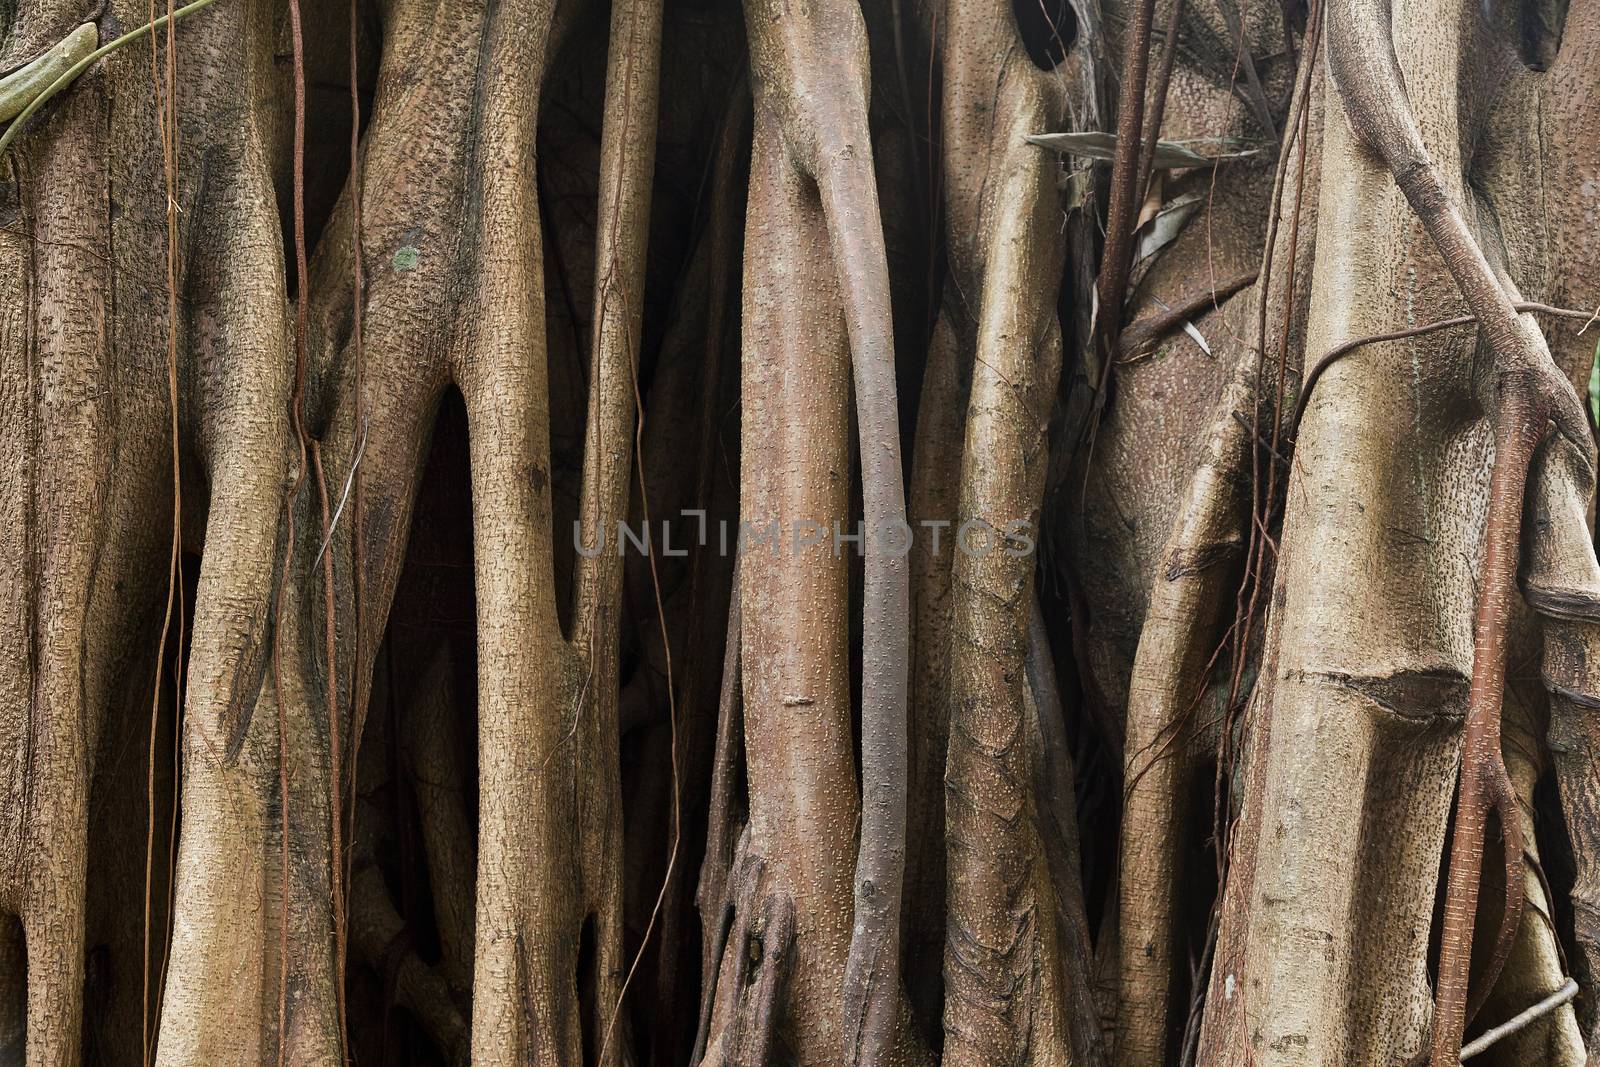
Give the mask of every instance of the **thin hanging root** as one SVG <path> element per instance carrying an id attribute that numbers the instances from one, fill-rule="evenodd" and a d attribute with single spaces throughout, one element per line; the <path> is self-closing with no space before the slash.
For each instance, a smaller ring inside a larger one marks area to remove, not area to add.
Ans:
<path id="1" fill-rule="evenodd" d="M 1407 97 L 1391 34 L 1391 17 L 1385 0 L 1331 0 L 1328 57 L 1353 133 L 1384 160 L 1436 247 L 1493 350 L 1496 361 L 1493 402 L 1496 443 L 1485 538 L 1481 588 L 1475 612 L 1473 670 L 1467 710 L 1459 796 L 1446 899 L 1431 1050 L 1433 1067 L 1453 1067 L 1458 1062 L 1468 1010 L 1467 987 L 1488 809 L 1507 803 L 1508 788 L 1499 735 L 1506 667 L 1507 627 L 1518 561 L 1524 493 L 1530 463 L 1548 422 L 1554 422 L 1570 441 L 1584 448 L 1589 434 L 1585 415 L 1568 381 L 1554 365 L 1542 335 L 1530 319 L 1518 317 L 1512 299 L 1493 272 L 1425 147 Z M 1491 989 L 1515 935 L 1523 904 L 1519 878 L 1522 844 L 1518 819 L 1501 817 L 1508 872 L 1503 926 L 1482 985 Z"/>
<path id="2" fill-rule="evenodd" d="M 1524 837 L 1516 796 L 1498 744 L 1495 749 L 1496 759 L 1488 767 L 1489 778 L 1486 782 L 1487 810 L 1493 810 L 1501 830 L 1503 844 L 1502 857 L 1506 887 L 1500 923 L 1492 954 L 1477 988 L 1470 991 L 1463 1026 L 1474 1018 L 1487 1000 L 1510 957 L 1526 904 L 1526 896 L 1520 885 L 1524 866 Z M 1480 828 L 1479 853 L 1481 858 L 1483 844 Z"/>
<path id="3" fill-rule="evenodd" d="M 1287 428 L 1290 438 L 1294 436 L 1315 385 L 1326 370 L 1337 361 L 1368 345 L 1420 336 L 1437 331 L 1477 323 L 1476 315 L 1464 314 L 1392 331 L 1353 338 L 1337 345 L 1308 365 L 1308 371 Z M 1512 306 L 1516 312 L 1536 312 L 1576 320 L 1591 320 L 1596 313 L 1551 306 L 1540 302 L 1516 301 Z"/>
<path id="4" fill-rule="evenodd" d="M 1474 654 L 1454 836 L 1452 842 L 1433 1031 L 1432 1060 L 1435 1067 L 1450 1067 L 1459 1061 L 1463 1033 L 1468 1016 L 1467 991 L 1487 814 L 1491 807 L 1499 809 L 1507 875 L 1502 926 L 1479 994 L 1473 998 L 1473 1011 L 1494 983 L 1509 954 L 1524 903 L 1519 881 L 1523 842 L 1501 750 L 1500 717 L 1505 681 L 1508 614 L 1514 590 L 1524 492 L 1529 463 L 1543 429 L 1543 419 L 1534 420 L 1517 381 L 1510 380 L 1502 391 L 1486 528 L 1482 585 L 1474 621 Z"/>
<path id="5" fill-rule="evenodd" d="M 1124 40 L 1124 58 L 1117 118 L 1117 150 L 1113 162 L 1106 228 L 1107 235 L 1098 280 L 1100 332 L 1108 341 L 1107 360 L 1114 355 L 1132 250 L 1134 221 L 1142 196 L 1138 187 L 1145 100 L 1154 0 L 1136 0 L 1132 20 Z M 1149 131 L 1153 139 L 1159 130 Z"/>

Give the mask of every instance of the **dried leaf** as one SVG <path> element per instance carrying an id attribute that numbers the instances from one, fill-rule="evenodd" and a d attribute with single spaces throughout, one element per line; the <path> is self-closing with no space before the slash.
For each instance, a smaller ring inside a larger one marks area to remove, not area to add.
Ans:
<path id="1" fill-rule="evenodd" d="M 1112 160 L 1116 152 L 1116 134 L 1096 131 L 1027 135 L 1028 142 L 1068 155 L 1107 161 Z M 1175 168 L 1208 166 L 1220 158 L 1202 155 L 1173 141 L 1157 141 L 1152 164 L 1157 168 Z"/>
<path id="2" fill-rule="evenodd" d="M 1164 171 L 1157 170 L 1152 173 L 1145 201 L 1141 207 L 1135 227 L 1136 232 L 1147 224 L 1160 210 L 1165 202 Z"/>
<path id="3" fill-rule="evenodd" d="M 1207 357 L 1212 357 L 1213 353 L 1209 344 L 1203 335 L 1191 321 L 1186 320 L 1183 324 L 1183 329 L 1197 344 Z"/>
<path id="4" fill-rule="evenodd" d="M 1162 205 L 1139 231 L 1139 237 L 1134 259 L 1136 265 L 1157 254 L 1177 237 L 1187 222 L 1198 210 L 1205 198 L 1199 192 L 1193 192 L 1176 197 Z"/>
<path id="5" fill-rule="evenodd" d="M 1189 145 L 1235 143 L 1214 139 L 1198 139 L 1184 142 L 1163 140 L 1157 141 L 1152 163 L 1154 168 L 1163 169 L 1200 167 L 1256 155 L 1263 151 L 1259 145 L 1238 150 L 1204 154 L 1193 150 Z M 1025 139 L 1030 143 L 1071 156 L 1109 161 L 1115 156 L 1116 134 L 1097 131 L 1068 133 L 1051 133 L 1027 135 Z"/>

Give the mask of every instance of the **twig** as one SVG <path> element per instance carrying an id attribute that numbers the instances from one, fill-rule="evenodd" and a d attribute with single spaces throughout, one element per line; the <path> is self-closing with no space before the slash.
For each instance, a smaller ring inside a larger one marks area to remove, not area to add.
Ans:
<path id="1" fill-rule="evenodd" d="M 1484 1051 L 1497 1042 L 1525 1028 L 1542 1017 L 1573 1000 L 1579 992 L 1578 982 L 1569 977 L 1556 991 L 1503 1023 L 1488 1030 L 1462 1048 L 1460 1057 L 1463 1061 Z"/>
<path id="2" fill-rule="evenodd" d="M 1341 343 L 1322 355 L 1315 363 L 1311 364 L 1289 425 L 1291 436 L 1295 434 L 1313 388 L 1328 366 L 1340 358 L 1365 345 L 1407 338 L 1476 322 L 1476 317 L 1470 313 L 1435 321 L 1414 327 L 1355 338 Z M 1584 329 L 1596 317 L 1600 317 L 1600 310 L 1591 312 L 1562 308 L 1536 302 L 1521 301 L 1512 304 L 1516 311 L 1548 314 L 1564 318 L 1587 320 Z"/>
<path id="3" fill-rule="evenodd" d="M 312 571 L 319 564 L 330 543 L 340 517 L 348 500 L 362 460 L 367 442 L 368 420 L 364 418 L 360 437 L 347 479 L 342 491 L 340 501 L 334 511 L 322 544 L 312 564 Z"/>
<path id="4" fill-rule="evenodd" d="M 1218 307 L 1220 303 L 1257 280 L 1259 271 L 1250 271 L 1225 280 L 1213 287 L 1208 287 L 1189 295 L 1161 312 L 1135 320 L 1121 334 L 1119 348 L 1123 361 L 1128 361 L 1142 354 L 1167 334 L 1187 320 L 1208 309 Z"/>

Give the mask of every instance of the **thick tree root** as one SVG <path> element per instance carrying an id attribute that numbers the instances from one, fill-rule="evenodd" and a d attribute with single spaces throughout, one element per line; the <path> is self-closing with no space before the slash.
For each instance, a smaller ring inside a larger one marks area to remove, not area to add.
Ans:
<path id="1" fill-rule="evenodd" d="M 1595 999 L 1600 979 L 1600 870 L 1594 859 L 1600 840 L 1600 770 L 1595 758 L 1600 749 L 1600 702 L 1594 694 L 1600 693 L 1600 573 L 1584 520 L 1593 485 L 1592 457 L 1575 453 L 1563 439 L 1546 442 L 1535 471 L 1529 502 L 1528 545 L 1521 589 L 1530 606 L 1543 616 L 1544 642 L 1543 678 L 1551 699 L 1548 742 L 1577 871 L 1571 897 L 1577 954 L 1570 963 L 1585 993 L 1584 1034 L 1590 1049 L 1600 1048 Z"/>
<path id="2" fill-rule="evenodd" d="M 0 233 L 0 857 L 0 1062 L 337 1067 L 387 1047 L 390 1010 L 450 1064 L 624 1067 L 640 1060 L 751 1067 L 1104 1067 L 1455 1064 L 1463 1039 L 1545 1001 L 1570 966 L 1584 992 L 1497 1039 L 1485 1061 L 1575 1067 L 1600 1036 L 1600 571 L 1588 531 L 1595 461 L 1575 389 L 1594 358 L 1576 323 L 1533 324 L 1528 307 L 1589 305 L 1600 253 L 1586 205 L 1600 176 L 1596 3 L 1479 11 L 1465 0 L 1330 0 L 1332 79 L 1322 80 L 1319 11 L 1265 0 L 1129 0 L 1102 20 L 1096 0 L 747 0 L 738 10 L 650 1 L 202 0 L 180 24 L 98 57 L 45 102 L 46 68 L 141 30 L 167 0 L 0 0 L 0 70 L 64 49 L 1 84 Z M 732 514 L 737 481 L 742 559 L 723 637 L 726 564 L 656 547 L 625 562 L 616 525 Z M 1124 60 L 1106 259 L 1097 275 L 1103 178 L 1026 143 L 1028 133 L 1101 128 L 1108 40 Z M 1573 959 L 1537 855 L 1567 858 L 1531 806 L 1546 736 L 1575 864 Z M 1256 140 L 1288 128 L 1267 214 L 1268 153 L 1151 179 L 1154 137 Z M 1222 898 L 1202 930 L 1199 900 L 1188 861 L 1213 846 Z M 1446 898 L 1437 1010 L 1430 1015 L 1430 926 L 1437 894 Z M 1518 669 L 1542 637 L 1548 725 Z M 663 41 L 701 77 L 662 95 Z M 1458 757 L 1461 787 L 1447 887 L 1437 885 Z M 1047 625 L 1063 648 L 1068 612 L 1077 670 L 1055 681 Z M 1211 820 L 1196 801 L 1211 740 L 1219 753 Z M 1359 352 L 1312 368 L 1294 402 L 1297 352 Z M 695 945 L 687 877 L 705 820 Z M 1512 18 L 1540 69 L 1497 46 Z M 1169 208 L 1206 202 L 1169 246 Z M 739 318 L 742 381 L 722 384 Z M 908 494 L 900 438 L 916 427 Z"/>
<path id="3" fill-rule="evenodd" d="M 1067 977 L 1059 967 L 1061 939 L 1055 895 L 1070 888 L 1052 885 L 1039 827 L 1025 671 L 1033 560 L 1015 552 L 1015 535 L 1037 531 L 1047 457 L 1043 432 L 1059 369 L 1061 337 L 1054 304 L 1065 252 L 1051 158 L 1023 140 L 1028 133 L 1059 127 L 1066 114 L 1061 82 L 1037 69 L 1013 40 L 1010 19 L 995 5 L 950 4 L 945 9 L 944 130 L 953 296 L 941 313 L 956 340 L 959 365 L 972 365 L 956 520 L 980 531 L 984 543 L 951 547 L 948 672 L 949 742 L 946 772 L 947 917 L 943 1061 L 953 1067 L 995 1063 L 1066 1064 L 1093 1053 L 1099 1042 L 1074 1028 Z M 1014 86 L 987 108 L 994 84 Z"/>
<path id="4" fill-rule="evenodd" d="M 1231 603 L 1244 553 L 1248 487 L 1243 476 L 1251 450 L 1250 430 L 1235 417 L 1255 404 L 1253 360 L 1243 359 L 1209 429 L 1206 454 L 1192 481 L 1155 582 L 1129 690 L 1124 826 L 1119 878 L 1121 970 L 1117 1063 L 1159 1065 L 1167 1061 L 1175 1015 L 1188 1011 L 1180 999 L 1179 962 L 1186 947 L 1178 942 L 1182 888 L 1197 877 L 1182 862 L 1188 839 L 1183 831 L 1194 785 L 1197 746 L 1214 706 L 1204 699 L 1222 648 L 1223 609 Z"/>
<path id="5" fill-rule="evenodd" d="M 1460 787 L 1445 908 L 1432 1046 L 1433 1067 L 1455 1067 L 1469 1010 L 1467 988 L 1487 813 L 1498 812 L 1507 868 L 1505 913 L 1484 985 L 1491 986 L 1505 960 L 1521 915 L 1521 823 L 1500 750 L 1500 706 L 1504 689 L 1508 619 L 1518 557 L 1525 482 L 1535 449 L 1550 420 L 1573 442 L 1589 441 L 1587 422 L 1569 381 L 1556 369 L 1542 335 L 1530 316 L 1517 316 L 1511 303 L 1520 294 L 1507 292 L 1490 267 L 1424 145 L 1411 110 L 1390 35 L 1385 5 L 1369 0 L 1331 0 L 1329 62 L 1357 140 L 1380 155 L 1432 239 L 1496 356 L 1491 408 L 1495 415 L 1496 443 L 1485 535 L 1482 587 L 1475 609 L 1472 684 L 1469 693 Z"/>
<path id="6" fill-rule="evenodd" d="M 1318 250 L 1308 352 L 1402 325 L 1385 305 L 1353 297 L 1349 279 L 1392 279 L 1415 320 L 1442 318 L 1460 308 L 1456 293 L 1431 291 L 1417 281 L 1447 268 L 1480 324 L 1491 359 L 1439 333 L 1367 352 L 1380 366 L 1330 368 L 1307 406 L 1289 482 L 1274 619 L 1249 729 L 1247 781 L 1200 1055 L 1201 1063 L 1393 1062 L 1413 1056 L 1429 1023 L 1425 982 L 1429 912 L 1414 905 L 1435 885 L 1450 796 L 1438 788 L 1458 752 L 1457 715 L 1470 722 L 1431 1053 L 1435 1063 L 1455 1062 L 1465 1019 L 1494 990 L 1495 975 L 1515 948 L 1524 893 L 1522 819 L 1504 769 L 1500 725 L 1506 650 L 1526 635 L 1510 591 L 1518 554 L 1524 475 L 1550 420 L 1567 440 L 1588 438 L 1565 365 L 1559 369 L 1505 273 L 1515 270 L 1538 285 L 1536 239 L 1508 228 L 1501 248 L 1489 204 L 1517 194 L 1497 184 L 1512 153 L 1494 143 L 1481 161 L 1457 155 L 1470 138 L 1441 137 L 1424 148 L 1402 84 L 1410 84 L 1425 129 L 1474 128 L 1493 107 L 1519 109 L 1522 89 L 1486 101 L 1469 65 L 1475 10 L 1450 4 L 1384 9 L 1346 2 L 1329 6 L 1329 60 L 1341 108 L 1330 107 L 1324 135 L 1322 199 Z M 1493 904 L 1477 907 L 1479 870 L 1490 809 L 1498 809 L 1506 845 Z M 1484 913 L 1495 916 L 1497 945 L 1482 953 L 1470 999 L 1466 987 L 1472 929 Z M 1489 425 L 1437 418 L 1435 412 L 1492 412 L 1494 473 L 1485 493 Z M 1442 544 L 1472 559 L 1487 526 L 1485 565 L 1443 564 Z M 1426 589 L 1413 600 L 1361 593 L 1360 589 Z M 1413 827 L 1403 844 L 1382 836 L 1381 826 Z M 1407 442 L 1400 455 L 1375 455 L 1374 442 Z M 1459 34 L 1418 34 L 1422 25 L 1460 27 Z M 1358 904 L 1373 899 L 1390 902 L 1376 914 Z M 1377 396 L 1398 383 L 1404 399 Z M 1355 990 L 1339 976 L 1363 975 Z"/>
<path id="7" fill-rule="evenodd" d="M 899 935 L 906 815 L 906 690 L 909 615 L 907 566 L 898 545 L 905 526 L 887 270 L 867 126 L 868 70 L 864 26 L 856 4 L 836 1 L 801 13 L 754 0 L 745 7 L 756 108 L 746 245 L 741 519 L 763 531 L 776 523 L 775 554 L 748 555 L 741 568 L 745 729 L 750 782 L 751 852 L 767 857 L 775 893 L 787 895 L 797 933 L 790 980 L 794 1004 L 840 1003 L 842 1028 L 811 1011 L 779 1006 L 773 1019 L 801 1064 L 902 1062 L 910 1035 L 902 1032 Z M 853 368 L 863 481 L 866 571 L 862 701 L 864 795 L 857 800 L 843 635 L 795 637 L 844 611 L 845 560 L 822 543 L 847 526 L 844 356 Z M 860 817 L 860 836 L 852 889 L 842 860 L 838 830 Z M 726 1044 L 727 1009 L 717 1009 L 708 1059 Z M 808 763 L 788 767 L 774 755 L 783 750 L 809 753 Z M 799 522 L 823 532 L 809 547 L 794 537 Z M 854 914 L 845 954 L 837 922 Z"/>
<path id="8" fill-rule="evenodd" d="M 1069 1030 L 1074 1046 L 1074 1062 L 1103 1063 L 1107 1060 L 1106 1043 L 1094 994 L 1092 970 L 1095 954 L 1084 906 L 1081 854 L 1073 764 L 1065 733 L 1065 717 L 1044 621 L 1036 603 L 1030 616 L 1027 657 L 1025 663 L 1034 760 L 1033 784 L 1041 809 L 1040 838 L 1052 882 L 1055 887 L 1056 918 L 1064 953 L 1061 966 L 1065 977 Z"/>
<path id="9" fill-rule="evenodd" d="M 727 936 L 727 983 L 719 997 L 724 1002 L 719 1012 L 726 1021 L 715 1041 L 699 1062 L 707 1067 L 760 1067 L 771 1062 L 782 1014 L 782 1000 L 793 969 L 796 930 L 794 903 L 787 893 L 764 885 L 765 862 L 741 849 L 732 887 L 737 902 L 732 907 L 731 931 Z"/>

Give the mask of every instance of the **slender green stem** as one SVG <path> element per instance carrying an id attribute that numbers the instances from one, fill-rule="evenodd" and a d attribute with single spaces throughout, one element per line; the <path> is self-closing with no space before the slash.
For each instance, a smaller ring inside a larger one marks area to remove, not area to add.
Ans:
<path id="1" fill-rule="evenodd" d="M 216 0 L 195 0 L 168 15 L 164 15 L 125 34 L 100 47 L 69 68 L 59 77 L 47 86 L 23 109 L 0 137 L 0 156 L 8 148 L 22 126 L 47 102 L 71 84 L 88 68 L 103 57 L 165 26 L 169 20 L 180 19 L 212 4 Z"/>

